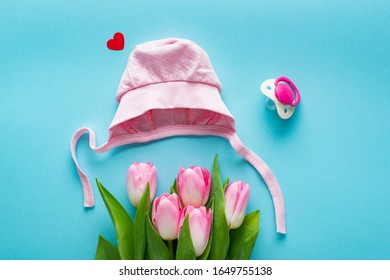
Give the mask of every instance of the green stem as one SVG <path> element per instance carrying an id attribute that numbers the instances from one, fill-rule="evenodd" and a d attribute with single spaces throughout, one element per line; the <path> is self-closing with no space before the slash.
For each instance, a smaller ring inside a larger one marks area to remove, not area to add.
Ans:
<path id="1" fill-rule="evenodd" d="M 168 248 L 172 256 L 174 257 L 173 242 L 174 241 L 170 240 L 166 242 L 168 242 Z"/>

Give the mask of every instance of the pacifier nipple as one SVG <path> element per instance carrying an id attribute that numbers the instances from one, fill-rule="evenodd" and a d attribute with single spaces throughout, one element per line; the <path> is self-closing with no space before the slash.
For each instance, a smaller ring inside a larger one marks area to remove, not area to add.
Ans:
<path id="1" fill-rule="evenodd" d="M 277 79 L 268 79 L 262 83 L 260 89 L 263 94 L 267 97 L 266 102 L 266 107 L 271 110 L 277 110 L 278 115 L 283 119 L 287 119 L 291 117 L 295 111 L 295 107 L 300 101 L 300 95 L 299 91 L 295 85 L 291 80 L 286 77 L 280 77 Z"/>
<path id="2" fill-rule="evenodd" d="M 267 97 L 265 103 L 266 101 L 265 106 L 268 108 L 266 109 L 272 110 L 276 110 L 276 106 L 274 101 L 271 99 Z"/>

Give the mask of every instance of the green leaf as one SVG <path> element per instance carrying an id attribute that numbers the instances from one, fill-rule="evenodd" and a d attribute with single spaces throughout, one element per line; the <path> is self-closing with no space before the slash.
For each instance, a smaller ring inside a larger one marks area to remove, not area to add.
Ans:
<path id="1" fill-rule="evenodd" d="M 167 247 L 164 242 L 156 231 L 150 220 L 149 214 L 145 214 L 146 223 L 147 243 L 147 255 L 148 259 L 153 260 L 172 260 L 172 255 Z"/>
<path id="2" fill-rule="evenodd" d="M 218 155 L 216 155 L 213 165 L 212 176 L 212 188 L 211 190 L 212 198 L 214 201 L 212 211 L 213 209 L 213 222 L 212 231 L 213 241 L 210 248 L 209 259 L 214 260 L 224 260 L 227 255 L 229 244 L 229 228 L 226 219 L 224 207 L 224 193 L 218 165 Z"/>
<path id="3" fill-rule="evenodd" d="M 144 192 L 141 198 L 135 215 L 134 224 L 134 260 L 143 260 L 145 256 L 146 239 L 145 218 L 145 213 L 148 215 L 150 212 L 150 186 L 148 182 Z"/>
<path id="4" fill-rule="evenodd" d="M 214 198 L 212 197 L 211 197 L 208 202 L 206 206 L 206 208 L 208 208 L 212 209 L 213 207 Z"/>
<path id="5" fill-rule="evenodd" d="M 171 186 L 170 191 L 171 189 L 171 194 L 175 193 L 176 194 L 178 195 L 178 192 L 176 179 L 175 178 L 173 186 Z"/>
<path id="6" fill-rule="evenodd" d="M 242 225 L 238 228 L 231 231 L 231 237 L 229 249 L 228 254 L 228 258 L 231 260 L 247 260 L 249 259 L 256 241 L 259 231 L 260 211 L 256 210 L 245 217 Z"/>
<path id="7" fill-rule="evenodd" d="M 118 249 L 115 246 L 100 235 L 99 234 L 99 239 L 95 257 L 96 260 L 121 260 Z"/>
<path id="8" fill-rule="evenodd" d="M 102 197 L 110 216 L 115 228 L 119 254 L 120 254 L 121 259 L 127 260 L 128 259 L 134 259 L 133 227 L 133 223 L 130 217 L 126 211 L 122 206 L 108 190 L 96 179 L 99 191 Z"/>
<path id="9" fill-rule="evenodd" d="M 229 177 L 227 178 L 226 179 L 223 185 L 223 190 L 225 191 L 227 186 L 229 183 Z"/>
<path id="10" fill-rule="evenodd" d="M 176 254 L 176 260 L 194 260 L 196 257 L 195 251 L 192 240 L 190 231 L 189 222 L 189 214 L 187 214 L 183 223 L 178 241 L 178 244 Z"/>

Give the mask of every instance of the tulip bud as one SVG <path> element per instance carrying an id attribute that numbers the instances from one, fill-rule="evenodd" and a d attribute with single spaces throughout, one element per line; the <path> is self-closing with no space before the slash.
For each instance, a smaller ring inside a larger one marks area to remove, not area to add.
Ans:
<path id="1" fill-rule="evenodd" d="M 228 225 L 229 225 L 230 229 L 234 229 L 239 227 L 242 223 L 244 219 L 247 207 L 249 196 L 250 191 L 249 189 L 249 185 L 241 181 L 236 181 L 231 183 L 226 187 L 225 194 L 225 213 Z"/>
<path id="2" fill-rule="evenodd" d="M 163 240 L 175 240 L 178 236 L 179 225 L 181 209 L 181 204 L 179 198 L 176 194 L 163 194 L 154 200 L 152 208 L 152 221 L 154 226 Z"/>
<path id="3" fill-rule="evenodd" d="M 189 215 L 189 224 L 191 237 L 192 241 L 195 251 L 197 257 L 201 255 L 204 251 L 208 243 L 211 229 L 212 219 L 212 210 L 207 208 L 203 206 L 197 208 L 193 206 L 189 205 L 182 210 L 179 227 L 181 229 L 185 218 L 188 213 Z"/>
<path id="4" fill-rule="evenodd" d="M 141 163 L 135 162 L 129 167 L 127 177 L 127 190 L 129 198 L 133 206 L 137 207 L 146 187 L 148 182 L 150 186 L 150 201 L 151 203 L 155 195 L 156 189 L 156 180 L 157 172 L 155 166 L 151 163 Z"/>
<path id="5" fill-rule="evenodd" d="M 211 178 L 208 169 L 195 166 L 187 169 L 180 167 L 177 179 L 177 186 L 179 195 L 182 202 L 184 206 L 190 205 L 195 206 L 204 206 L 207 202 L 209 195 L 211 182 Z"/>

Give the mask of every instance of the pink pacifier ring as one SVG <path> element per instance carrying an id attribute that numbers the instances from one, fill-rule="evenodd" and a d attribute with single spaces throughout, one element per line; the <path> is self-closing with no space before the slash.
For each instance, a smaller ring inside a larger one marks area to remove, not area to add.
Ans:
<path id="1" fill-rule="evenodd" d="M 282 104 L 287 105 L 294 107 L 300 102 L 300 94 L 298 89 L 295 85 L 289 78 L 283 76 L 278 78 L 274 81 L 275 87 L 275 95 L 276 97 Z M 285 88 L 280 89 L 279 91 L 278 88 L 280 82 L 283 82 L 289 85 L 294 92 L 294 93 Z M 292 102 L 288 101 L 285 101 L 291 99 L 290 95 L 295 93 L 295 97 Z"/>

